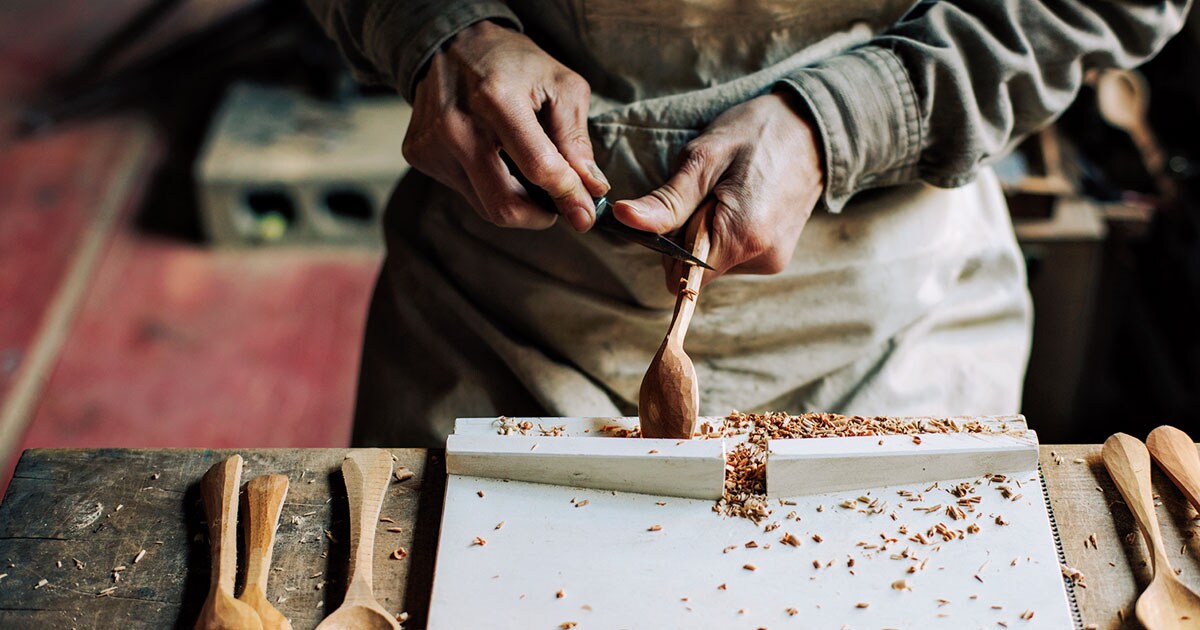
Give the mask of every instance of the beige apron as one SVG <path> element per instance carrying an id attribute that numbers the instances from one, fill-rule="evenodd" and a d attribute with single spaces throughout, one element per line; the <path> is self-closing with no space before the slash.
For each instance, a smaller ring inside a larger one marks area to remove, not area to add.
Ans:
<path id="1" fill-rule="evenodd" d="M 1031 312 L 1022 260 L 996 179 L 986 169 L 975 183 L 950 191 L 917 184 L 860 194 L 839 214 L 819 212 L 810 219 L 788 269 L 775 276 L 726 276 L 705 289 L 689 332 L 687 350 L 697 366 L 703 415 L 724 415 L 733 410 L 823 410 L 862 414 L 1015 413 L 1029 345 Z M 598 416 L 635 414 L 639 382 L 668 325 L 674 298 L 665 289 L 659 255 L 635 245 L 614 242 L 596 233 L 577 234 L 563 222 L 546 232 L 501 229 L 480 221 L 463 199 L 415 172 L 399 183 L 385 220 L 389 251 L 367 325 L 354 444 L 430 446 L 442 444 L 456 417 L 508 415 Z M 674 157 L 713 117 L 733 105 L 766 92 L 786 73 L 861 43 L 899 18 L 908 3 L 690 0 L 650 3 L 627 0 L 575 0 L 544 11 L 526 30 L 543 33 L 603 96 L 594 96 L 590 122 L 598 163 L 612 181 L 614 198 L 640 196 L 666 180 Z"/>

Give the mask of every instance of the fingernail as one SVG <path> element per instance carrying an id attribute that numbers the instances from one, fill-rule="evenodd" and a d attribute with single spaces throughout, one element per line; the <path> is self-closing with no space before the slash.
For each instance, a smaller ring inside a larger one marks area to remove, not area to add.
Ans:
<path id="1" fill-rule="evenodd" d="M 609 182 L 596 163 L 588 161 L 586 165 L 587 170 L 592 176 L 592 177 L 601 182 L 607 187 L 611 187 Z"/>
<path id="2" fill-rule="evenodd" d="M 585 232 L 590 228 L 593 220 L 591 211 L 581 206 L 576 206 L 568 209 L 566 217 L 574 229 L 580 232 Z"/>

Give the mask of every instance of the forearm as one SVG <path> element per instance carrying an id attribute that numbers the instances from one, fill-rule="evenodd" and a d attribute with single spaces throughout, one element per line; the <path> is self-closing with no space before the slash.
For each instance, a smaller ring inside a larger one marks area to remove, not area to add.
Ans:
<path id="1" fill-rule="evenodd" d="M 825 149 L 826 171 L 825 205 L 836 212 L 857 191 L 920 180 L 950 188 L 971 181 L 981 166 L 1009 151 L 1020 139 L 1054 119 L 1074 100 L 1088 68 L 1134 66 L 1152 56 L 1182 25 L 1189 0 L 1122 2 L 1114 0 L 1019 0 L 985 1 L 957 0 L 923 3 L 886 33 L 864 46 L 802 71 L 784 82 L 802 96 L 819 128 Z"/>
<path id="2" fill-rule="evenodd" d="M 317 19 L 342 52 L 358 80 L 368 83 L 393 86 L 411 103 L 418 73 L 441 47 L 458 32 L 472 24 L 490 19 L 520 30 L 520 22 L 502 0 L 306 0 Z"/>

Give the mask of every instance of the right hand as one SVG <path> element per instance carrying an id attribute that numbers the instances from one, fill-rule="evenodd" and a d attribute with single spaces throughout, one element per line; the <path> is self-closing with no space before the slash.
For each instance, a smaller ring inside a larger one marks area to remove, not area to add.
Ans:
<path id="1" fill-rule="evenodd" d="M 595 221 L 593 199 L 608 192 L 608 182 L 595 163 L 587 126 L 590 87 L 582 77 L 553 59 L 526 36 L 485 20 L 465 29 L 431 59 L 426 75 L 416 84 L 412 118 L 403 144 L 403 155 L 412 166 L 462 194 L 482 218 L 501 227 L 544 229 L 553 225 L 561 213 L 577 231 L 587 231 Z M 554 199 L 557 215 L 534 204 L 500 159 L 499 150 L 504 149 L 527 179 L 545 190 Z"/>

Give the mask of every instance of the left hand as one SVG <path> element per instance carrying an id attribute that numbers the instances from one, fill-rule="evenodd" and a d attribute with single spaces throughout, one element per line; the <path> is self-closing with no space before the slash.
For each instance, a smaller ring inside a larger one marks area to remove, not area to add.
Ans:
<path id="1" fill-rule="evenodd" d="M 680 229 L 711 194 L 715 205 L 710 221 L 712 249 L 708 262 L 716 271 L 705 271 L 705 283 L 726 273 L 775 274 L 783 270 L 792 258 L 799 237 L 822 192 L 824 183 L 823 160 L 814 125 L 803 117 L 792 103 L 796 95 L 774 92 L 748 101 L 725 111 L 683 149 L 677 172 L 661 187 L 640 198 L 616 202 L 613 211 L 618 220 L 634 228 L 664 234 Z M 674 293 L 680 276 L 678 265 L 667 265 L 667 286 Z"/>

